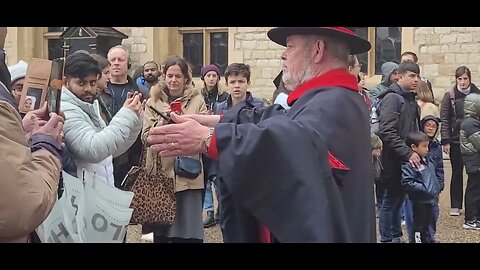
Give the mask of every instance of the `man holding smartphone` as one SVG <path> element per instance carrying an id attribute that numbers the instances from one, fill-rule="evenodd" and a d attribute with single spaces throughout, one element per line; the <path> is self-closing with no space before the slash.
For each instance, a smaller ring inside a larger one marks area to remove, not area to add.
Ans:
<path id="1" fill-rule="evenodd" d="M 62 136 L 63 118 L 55 113 L 47 115 L 45 106 L 38 110 L 29 112 L 22 120 L 13 96 L 9 90 L 10 82 L 10 76 L 5 61 L 5 54 L 3 47 L 7 31 L 6 27 L 0 27 L 0 155 L 2 176 L 0 180 L 0 218 L 1 222 L 0 229 L 0 242 L 27 242 L 29 234 L 33 232 L 46 218 L 55 204 L 57 189 L 61 168 Z"/>
<path id="2" fill-rule="evenodd" d="M 101 72 L 97 61 L 86 54 L 79 53 L 68 56 L 65 62 L 65 74 L 66 82 L 61 95 L 62 109 L 68 120 L 64 125 L 65 143 L 77 166 L 77 174 L 80 175 L 83 168 L 88 171 L 94 172 L 108 184 L 114 187 L 114 177 L 113 158 L 123 154 L 133 145 L 141 131 L 143 119 L 143 105 L 141 101 L 141 94 L 137 92 L 128 94 L 122 108 L 117 113 L 107 126 L 101 116 L 97 96 L 97 80 Z"/>

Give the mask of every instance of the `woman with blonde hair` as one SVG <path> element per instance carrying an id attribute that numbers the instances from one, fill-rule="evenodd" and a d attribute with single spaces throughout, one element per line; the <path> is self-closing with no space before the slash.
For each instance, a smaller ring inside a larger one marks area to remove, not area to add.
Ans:
<path id="1" fill-rule="evenodd" d="M 432 89 L 430 89 L 428 84 L 424 81 L 423 80 L 419 80 L 416 92 L 417 94 L 417 103 L 420 107 L 421 113 L 420 119 L 422 119 L 426 116 L 428 115 L 432 115 L 436 117 L 440 117 L 440 113 L 439 108 L 435 103 L 435 102 Z"/>
<path id="2" fill-rule="evenodd" d="M 152 152 L 147 141 L 147 138 L 152 127 L 166 124 L 157 111 L 161 113 L 167 113 L 170 109 L 171 102 L 181 103 L 181 114 L 207 114 L 207 108 L 200 92 L 190 87 L 191 85 L 191 78 L 188 71 L 188 66 L 185 60 L 176 56 L 167 59 L 163 73 L 165 79 L 152 86 L 150 90 L 150 94 L 151 98 L 146 103 L 142 136 L 144 147 L 147 147 L 146 168 L 154 169 L 156 163 L 156 159 L 161 157 L 156 153 Z M 174 224 L 170 226 L 154 226 L 154 243 L 176 242 L 187 243 L 196 243 L 203 242 L 202 199 L 202 194 L 204 187 L 204 182 L 203 169 L 194 179 L 183 176 L 179 176 L 174 169 L 174 164 L 177 157 L 166 157 L 161 159 L 161 170 L 169 177 L 175 180 L 176 210 L 176 215 Z M 201 155 L 187 157 L 198 161 L 199 166 L 202 166 Z"/>

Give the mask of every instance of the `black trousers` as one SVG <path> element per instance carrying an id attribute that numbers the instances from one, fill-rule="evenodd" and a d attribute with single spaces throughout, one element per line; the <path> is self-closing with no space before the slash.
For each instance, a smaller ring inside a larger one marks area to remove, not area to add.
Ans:
<path id="1" fill-rule="evenodd" d="M 460 144 L 450 144 L 450 159 L 452 170 L 452 176 L 450 186 L 451 208 L 457 208 L 462 209 L 463 197 L 463 170 L 464 166 L 460 150 Z"/>
<path id="2" fill-rule="evenodd" d="M 410 243 L 432 243 L 433 241 L 430 235 L 429 231 L 429 227 L 432 222 L 433 208 L 433 203 L 420 203 L 413 201 L 412 209 L 413 211 L 413 222 L 412 233 L 410 236 Z"/>
<path id="3" fill-rule="evenodd" d="M 478 217 L 480 213 L 478 213 L 480 202 L 480 173 L 470 173 L 468 175 L 467 186 L 465 192 L 465 221 L 473 221 Z"/>

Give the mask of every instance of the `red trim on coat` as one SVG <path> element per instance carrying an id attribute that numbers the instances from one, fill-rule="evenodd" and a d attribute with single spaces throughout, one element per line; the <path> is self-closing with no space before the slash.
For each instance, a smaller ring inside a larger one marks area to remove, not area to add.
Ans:
<path id="1" fill-rule="evenodd" d="M 208 148 L 207 156 L 211 158 L 211 159 L 218 160 L 218 152 L 216 144 L 216 138 L 215 131 L 212 135 L 210 144 Z"/>
<path id="2" fill-rule="evenodd" d="M 305 92 L 327 86 L 334 87 L 342 87 L 358 92 L 360 92 L 356 77 L 352 75 L 345 69 L 336 69 L 328 72 L 318 77 L 316 77 L 306 82 L 299 86 L 294 90 L 290 93 L 287 99 L 287 105 L 292 106 L 294 102 L 300 98 Z"/>
<path id="3" fill-rule="evenodd" d="M 349 167 L 347 166 L 342 162 L 334 156 L 333 155 L 329 150 L 328 152 L 328 161 L 329 159 L 330 168 L 334 169 L 345 170 L 345 171 L 349 170 Z"/>
<path id="4" fill-rule="evenodd" d="M 259 230 L 259 242 L 262 243 L 272 243 L 271 233 L 270 232 L 267 227 L 264 226 L 260 224 L 258 224 Z"/>
<path id="5" fill-rule="evenodd" d="M 310 90 L 314 90 L 325 86 L 342 87 L 359 92 L 360 90 L 356 78 L 344 69 L 335 69 L 311 80 L 301 85 L 289 94 L 287 101 L 288 105 L 290 106 L 305 93 Z M 259 243 L 272 243 L 272 239 L 271 234 L 268 228 L 260 224 L 259 225 Z M 349 170 L 349 168 L 332 154 L 328 151 L 328 158 L 331 169 Z M 218 154 L 215 137 L 215 133 L 213 133 L 207 156 L 216 160 L 218 159 Z"/>

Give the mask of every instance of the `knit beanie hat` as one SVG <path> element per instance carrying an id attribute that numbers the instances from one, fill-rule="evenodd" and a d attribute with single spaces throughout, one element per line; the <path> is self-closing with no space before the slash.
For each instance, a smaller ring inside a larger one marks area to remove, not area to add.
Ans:
<path id="1" fill-rule="evenodd" d="M 27 68 L 28 67 L 28 63 L 22 60 L 21 59 L 18 63 L 8 67 L 11 77 L 11 81 L 12 85 L 16 80 L 27 77 L 26 76 Z"/>
<path id="2" fill-rule="evenodd" d="M 211 71 L 215 71 L 218 75 L 219 77 L 220 75 L 220 71 L 218 67 L 215 65 L 212 64 L 202 67 L 201 72 L 201 79 L 203 80 L 205 75 L 209 72 Z"/>

